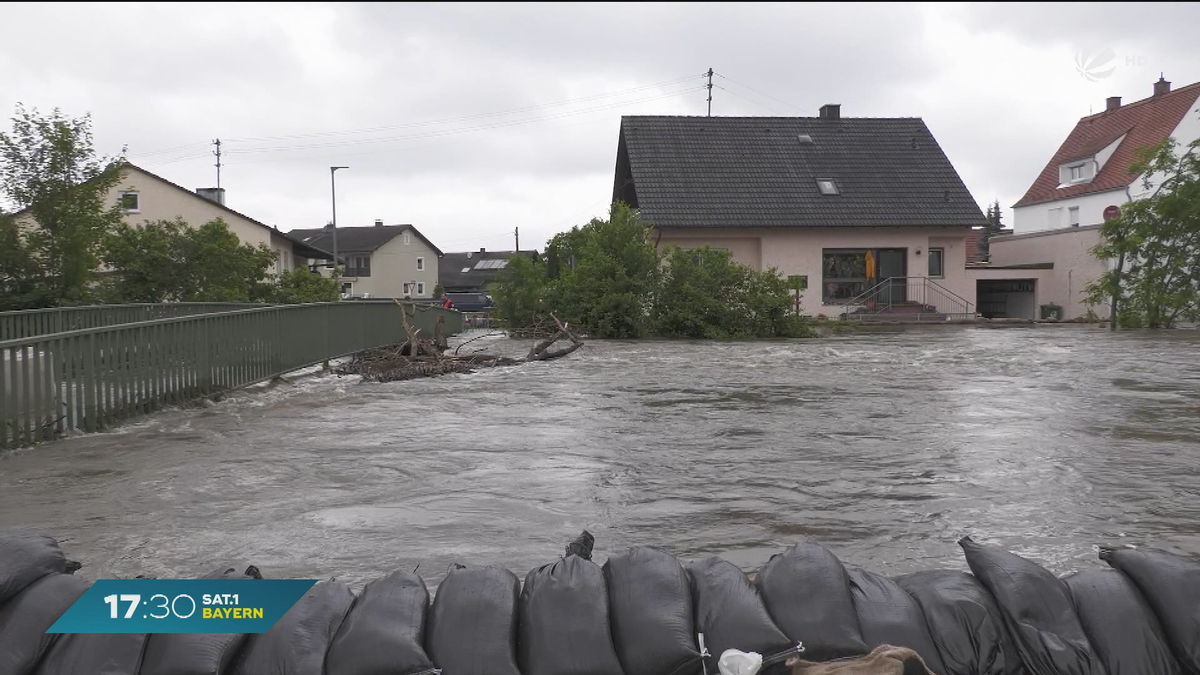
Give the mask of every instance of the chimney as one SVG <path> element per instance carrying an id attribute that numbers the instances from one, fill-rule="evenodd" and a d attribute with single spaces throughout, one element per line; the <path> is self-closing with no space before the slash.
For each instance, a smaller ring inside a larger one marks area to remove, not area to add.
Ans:
<path id="1" fill-rule="evenodd" d="M 1106 112 L 1110 112 L 1115 110 L 1121 107 L 1121 96 L 1113 96 L 1106 99 Z"/>
<path id="2" fill-rule="evenodd" d="M 375 226 L 377 227 L 381 227 L 384 225 L 384 221 L 381 219 L 376 219 L 375 222 Z"/>
<path id="3" fill-rule="evenodd" d="M 482 247 L 479 250 L 480 253 L 486 253 L 486 249 Z"/>
<path id="4" fill-rule="evenodd" d="M 195 191 L 198 196 L 221 205 L 225 205 L 225 188 L 197 188 Z"/>
<path id="5" fill-rule="evenodd" d="M 1165 80 L 1162 74 L 1160 72 L 1160 80 L 1154 83 L 1154 98 L 1171 92 L 1171 82 Z"/>
<path id="6" fill-rule="evenodd" d="M 840 104 L 825 104 L 820 109 L 820 118 L 825 119 L 830 119 L 835 120 L 840 119 Z"/>

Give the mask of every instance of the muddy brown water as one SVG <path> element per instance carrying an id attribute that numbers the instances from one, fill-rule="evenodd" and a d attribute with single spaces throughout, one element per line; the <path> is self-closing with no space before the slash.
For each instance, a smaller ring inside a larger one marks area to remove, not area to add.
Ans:
<path id="1" fill-rule="evenodd" d="M 776 343 L 594 342 L 564 360 L 403 383 L 363 384 L 352 377 L 308 376 L 283 385 L 243 392 L 207 406 L 165 411 L 106 433 L 75 437 L 0 457 L 0 528 L 35 528 L 56 535 L 87 577 L 191 577 L 228 564 L 255 564 L 272 578 L 340 578 L 355 586 L 397 568 L 417 569 L 433 586 L 453 562 L 502 564 L 519 574 L 555 559 L 582 528 L 595 533 L 597 562 L 632 545 L 655 545 L 687 561 L 718 554 L 751 571 L 791 542 L 809 538 L 830 548 L 847 563 L 890 574 L 940 567 L 966 569 L 955 540 L 964 535 L 1006 546 L 1059 572 L 1096 566 L 1095 544 L 1129 543 L 1200 555 L 1200 334 L 1193 331 L 1116 334 L 1090 328 L 915 330 Z M 526 343 L 489 340 L 498 349 L 520 352 Z"/>

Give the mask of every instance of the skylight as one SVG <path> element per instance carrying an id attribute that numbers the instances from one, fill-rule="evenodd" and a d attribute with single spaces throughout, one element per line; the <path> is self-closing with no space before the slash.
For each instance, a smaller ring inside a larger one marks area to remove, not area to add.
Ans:
<path id="1" fill-rule="evenodd" d="M 797 136 L 798 140 L 801 144 L 813 144 L 814 142 L 812 137 L 808 134 L 801 134 Z"/>
<path id="2" fill-rule="evenodd" d="M 818 179 L 816 182 L 821 194 L 826 195 L 838 195 L 839 191 L 837 186 L 833 180 L 823 179 Z"/>

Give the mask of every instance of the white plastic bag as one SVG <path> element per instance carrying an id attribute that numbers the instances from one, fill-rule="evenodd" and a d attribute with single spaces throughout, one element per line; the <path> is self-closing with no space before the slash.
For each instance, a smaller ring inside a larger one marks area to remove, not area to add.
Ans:
<path id="1" fill-rule="evenodd" d="M 721 656 L 718 662 L 718 667 L 721 675 L 756 675 L 762 666 L 763 658 L 760 654 L 753 652 L 746 653 L 735 649 L 727 649 Z"/>

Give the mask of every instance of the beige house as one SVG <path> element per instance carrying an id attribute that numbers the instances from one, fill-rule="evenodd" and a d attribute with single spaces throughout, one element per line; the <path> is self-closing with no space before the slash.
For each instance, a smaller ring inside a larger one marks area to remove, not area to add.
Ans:
<path id="1" fill-rule="evenodd" d="M 182 219 L 193 227 L 198 227 L 218 218 L 222 219 L 242 243 L 254 246 L 264 244 L 276 252 L 276 263 L 273 271 L 277 274 L 305 264 L 306 260 L 333 260 L 330 253 L 302 242 L 273 227 L 238 212 L 225 205 L 225 190 L 221 188 L 197 188 L 195 192 L 130 163 L 121 165 L 119 182 L 109 191 L 109 203 L 120 204 L 123 210 L 125 223 L 136 226 L 149 221 Z M 18 221 L 29 227 L 35 227 L 36 223 L 18 213 Z"/>
<path id="2" fill-rule="evenodd" d="M 382 219 L 377 221 L 374 227 L 338 227 L 336 231 L 338 256 L 343 264 L 342 287 L 343 297 L 431 299 L 438 281 L 439 261 L 443 253 L 410 224 L 384 226 Z M 334 231 L 328 228 L 290 230 L 289 235 L 306 244 L 323 249 L 333 249 Z"/>
<path id="3" fill-rule="evenodd" d="M 802 289 L 800 312 L 810 315 L 879 314 L 933 318 L 974 315 L 975 284 L 966 271 L 968 235 L 987 221 L 924 122 L 918 118 L 841 118 L 839 105 L 826 105 L 817 117 L 623 117 L 618 147 L 613 197 L 638 209 L 641 217 L 655 229 L 659 246 L 726 248 L 736 260 L 758 270 L 774 268 Z"/>

